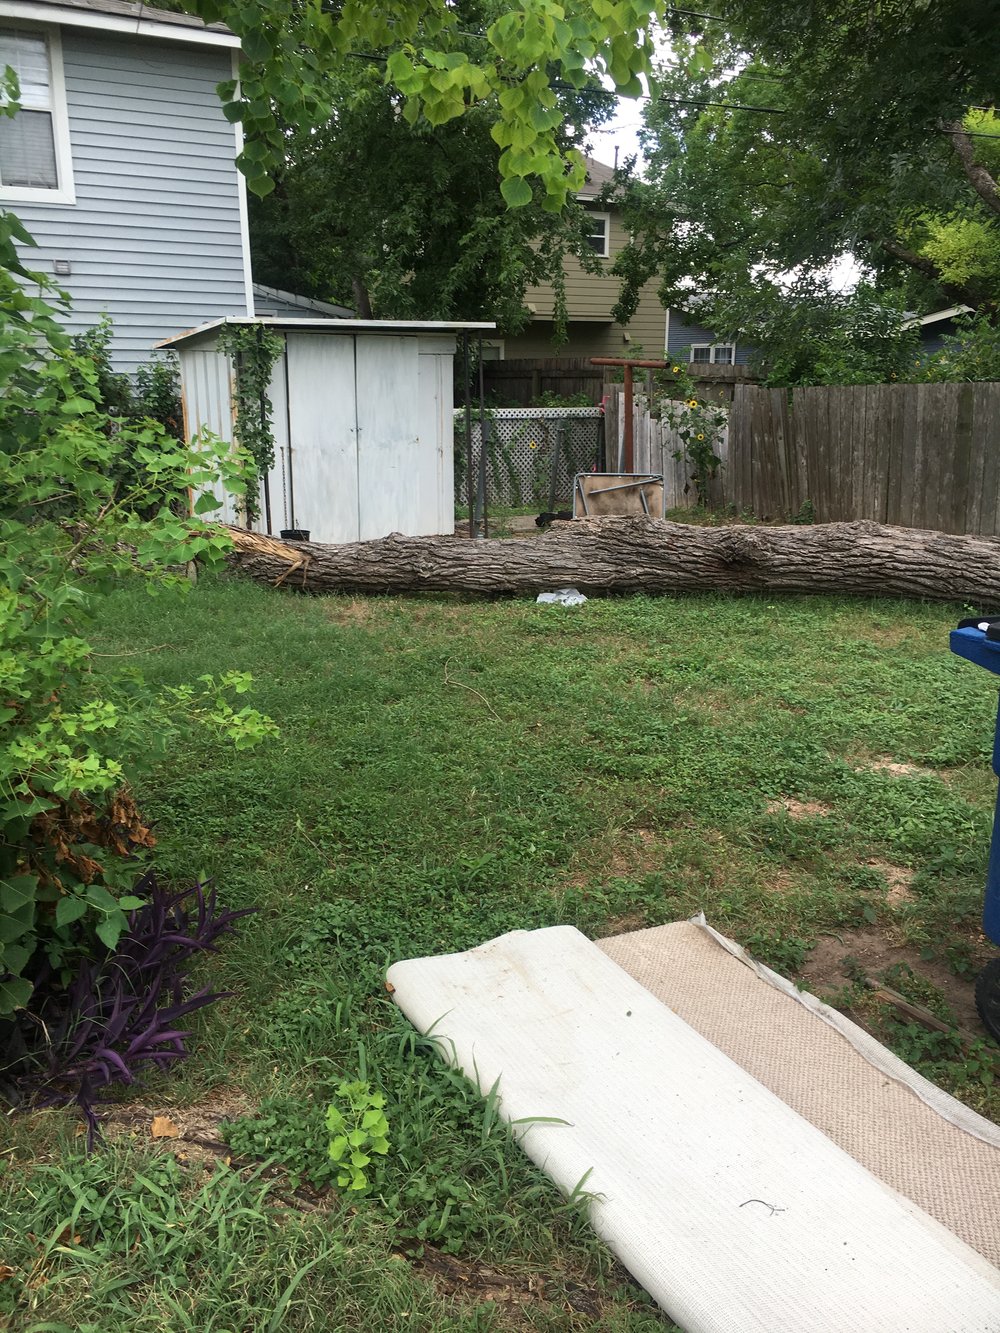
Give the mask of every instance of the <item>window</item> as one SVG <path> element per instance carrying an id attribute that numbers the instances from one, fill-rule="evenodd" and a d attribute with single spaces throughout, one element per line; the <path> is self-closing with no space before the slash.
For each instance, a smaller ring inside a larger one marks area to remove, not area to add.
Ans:
<path id="1" fill-rule="evenodd" d="M 734 364 L 735 358 L 735 344 L 706 344 L 704 345 L 693 345 L 690 350 L 689 363 L 712 364 Z"/>
<path id="2" fill-rule="evenodd" d="M 608 213 L 590 213 L 588 217 L 587 243 L 599 257 L 609 257 L 609 244 L 610 218 Z"/>
<path id="3" fill-rule="evenodd" d="M 70 165 L 68 128 L 60 46 L 57 33 L 30 29 L 0 27 L 0 69 L 9 66 L 17 73 L 20 90 L 20 108 L 13 118 L 0 117 L 0 200 L 43 200 L 51 202 L 74 202 Z"/>

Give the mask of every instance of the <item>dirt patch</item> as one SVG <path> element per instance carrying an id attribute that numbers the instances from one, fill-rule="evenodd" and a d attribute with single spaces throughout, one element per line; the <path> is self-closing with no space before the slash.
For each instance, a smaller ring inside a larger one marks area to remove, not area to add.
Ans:
<path id="1" fill-rule="evenodd" d="M 860 767 L 871 771 L 887 773 L 892 776 L 903 777 L 944 777 L 939 771 L 909 763 L 895 761 L 890 756 L 877 756 Z"/>
<path id="2" fill-rule="evenodd" d="M 662 846 L 664 841 L 663 837 L 655 831 L 645 826 L 631 830 L 623 831 L 611 851 L 608 863 L 608 875 L 623 878 L 654 873 L 662 868 L 663 860 Z"/>
<path id="3" fill-rule="evenodd" d="M 432 1282 L 439 1291 L 450 1298 L 478 1305 L 489 1301 L 500 1307 L 503 1329 L 535 1329 L 538 1325 L 521 1311 L 542 1305 L 562 1310 L 567 1314 L 599 1319 L 603 1312 L 603 1304 L 598 1294 L 581 1282 L 561 1273 L 553 1276 L 507 1270 L 478 1261 L 448 1255 L 424 1244 L 420 1258 L 407 1260 L 406 1255 L 398 1254 L 397 1258 L 411 1262 L 416 1271 Z"/>
<path id="4" fill-rule="evenodd" d="M 793 819 L 800 819 L 829 816 L 832 812 L 832 807 L 819 801 L 801 801 L 795 798 L 785 797 L 767 802 L 767 812 L 771 814 L 782 812 L 786 813 Z"/>
<path id="5" fill-rule="evenodd" d="M 854 636 L 862 641 L 882 647 L 898 647 L 907 642 L 911 635 L 910 627 L 899 625 L 882 626 L 870 625 Z"/>
<path id="6" fill-rule="evenodd" d="M 785 871 L 777 871 L 768 877 L 765 882 L 764 887 L 770 892 L 780 896 L 793 891 L 796 886 L 793 876 Z"/>
<path id="7" fill-rule="evenodd" d="M 103 1132 L 110 1138 L 128 1136 L 149 1145 L 166 1149 L 183 1162 L 199 1163 L 229 1157 L 229 1150 L 220 1133 L 221 1124 L 247 1114 L 252 1109 L 244 1094 L 235 1089 L 218 1088 L 201 1101 L 190 1106 L 179 1108 L 152 1101 L 122 1103 L 109 1106 L 101 1118 Z M 154 1119 L 171 1123 L 178 1132 L 153 1136 Z"/>
<path id="8" fill-rule="evenodd" d="M 370 602 L 364 599 L 353 598 L 349 600 L 324 601 L 324 609 L 329 620 L 341 625 L 364 625 L 370 622 L 372 615 L 372 607 Z"/>
<path id="9" fill-rule="evenodd" d="M 918 949 L 895 942 L 877 927 L 843 930 L 836 936 L 822 935 L 798 972 L 812 992 L 822 997 L 852 984 L 844 968 L 844 959 L 853 958 L 867 977 L 878 980 L 893 964 L 903 963 L 940 990 L 961 1026 L 977 1034 L 984 1032 L 975 1007 L 973 981 L 956 977 L 944 963 L 922 959 Z"/>
<path id="10" fill-rule="evenodd" d="M 903 867 L 875 858 L 869 858 L 866 864 L 877 870 L 885 879 L 887 884 L 886 900 L 889 906 L 896 908 L 913 901 L 915 896 L 912 890 L 912 885 L 916 872 L 910 868 Z"/>

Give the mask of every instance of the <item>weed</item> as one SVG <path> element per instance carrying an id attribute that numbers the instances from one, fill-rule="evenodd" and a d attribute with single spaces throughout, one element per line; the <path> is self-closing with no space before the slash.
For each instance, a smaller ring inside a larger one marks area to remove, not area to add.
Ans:
<path id="1" fill-rule="evenodd" d="M 337 1088 L 337 1100 L 328 1105 L 324 1119 L 330 1135 L 328 1156 L 338 1169 L 337 1184 L 356 1192 L 366 1190 L 371 1182 L 365 1169 L 372 1164 L 372 1154 L 383 1157 L 389 1153 L 389 1126 L 384 1112 L 385 1096 L 379 1092 L 373 1092 L 367 1080 L 343 1081 Z"/>

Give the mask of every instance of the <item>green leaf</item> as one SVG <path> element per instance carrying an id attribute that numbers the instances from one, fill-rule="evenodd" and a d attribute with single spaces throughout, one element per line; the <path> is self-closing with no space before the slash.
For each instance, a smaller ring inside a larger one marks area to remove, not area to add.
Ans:
<path id="1" fill-rule="evenodd" d="M 88 903 L 83 899 L 76 896 L 67 895 L 59 899 L 56 906 L 55 917 L 57 926 L 63 926 L 69 924 L 85 915 L 88 909 Z"/>
<path id="2" fill-rule="evenodd" d="M 0 1014 L 10 1014 L 16 1009 L 24 1007 L 32 995 L 33 989 L 32 983 L 22 978 L 11 977 L 0 981 Z"/>
<path id="3" fill-rule="evenodd" d="M 22 938 L 31 931 L 34 925 L 35 913 L 35 903 L 33 901 L 23 905 L 12 913 L 0 912 L 0 943 L 7 944 L 12 943 Z"/>
<path id="4" fill-rule="evenodd" d="M 4 948 L 0 957 L 0 973 L 5 971 L 17 975 L 21 973 L 34 952 L 34 945 L 29 946 L 8 944 Z"/>
<path id="5" fill-rule="evenodd" d="M 127 922 L 123 913 L 117 912 L 110 915 L 97 925 L 95 932 L 100 940 L 106 945 L 109 950 L 114 950 L 117 945 L 123 931 L 127 927 Z"/>
<path id="6" fill-rule="evenodd" d="M 501 182 L 501 193 L 510 208 L 521 208 L 530 203 L 532 198 L 532 190 L 527 181 L 520 177 L 509 177 Z"/>
<path id="7" fill-rule="evenodd" d="M 33 876 L 19 875 L 0 882 L 0 909 L 8 913 L 17 913 L 28 904 L 33 904 L 37 896 L 38 882 Z"/>

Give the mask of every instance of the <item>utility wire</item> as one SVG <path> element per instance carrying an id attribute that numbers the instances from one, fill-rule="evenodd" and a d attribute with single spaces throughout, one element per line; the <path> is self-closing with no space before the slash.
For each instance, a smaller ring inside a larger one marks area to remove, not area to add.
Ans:
<path id="1" fill-rule="evenodd" d="M 591 96 L 601 96 L 636 102 L 659 102 L 678 105 L 712 107 L 766 114 L 788 114 L 788 109 L 724 101 L 672 97 L 662 94 L 656 96 L 644 95 L 623 99 L 615 90 L 602 88 L 579 88 L 574 85 L 556 81 L 551 85 L 555 90 L 576 92 Z M 991 139 L 1000 139 L 1000 134 L 991 134 L 978 131 L 941 129 L 941 133 Z M 387 57 L 373 53 L 359 52 L 348 52 L 351 57 L 375 63 L 386 64 Z M 981 110 L 994 110 L 989 107 L 972 107 Z"/>

